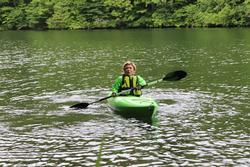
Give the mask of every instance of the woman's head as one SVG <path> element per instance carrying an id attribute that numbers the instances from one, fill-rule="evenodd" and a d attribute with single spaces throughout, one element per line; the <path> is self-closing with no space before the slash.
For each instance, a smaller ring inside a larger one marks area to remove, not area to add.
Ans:
<path id="1" fill-rule="evenodd" d="M 136 65 L 131 61 L 126 61 L 123 65 L 123 73 L 126 75 L 135 75 L 136 69 Z"/>

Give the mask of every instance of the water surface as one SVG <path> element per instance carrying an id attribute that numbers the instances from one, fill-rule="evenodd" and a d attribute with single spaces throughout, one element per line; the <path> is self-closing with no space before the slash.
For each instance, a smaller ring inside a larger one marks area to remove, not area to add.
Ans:
<path id="1" fill-rule="evenodd" d="M 74 166 L 78 165 L 87 166 L 95 166 L 101 142 L 103 146 L 101 165 L 108 166 L 248 166 L 250 162 L 249 158 L 250 146 L 249 118 L 250 48 L 250 42 L 249 29 L 156 29 L 152 30 L 106 30 L 84 31 L 50 31 L 44 32 L 34 31 L 0 32 L 0 158 L 0 166 Z M 133 60 L 137 65 L 137 73 L 144 77 L 145 81 L 151 81 L 162 77 L 169 72 L 181 69 L 188 72 L 187 78 L 177 82 L 163 82 L 144 90 L 144 96 L 155 98 L 159 105 L 158 121 L 152 125 L 136 120 L 123 118 L 113 113 L 104 102 L 91 105 L 86 110 L 71 110 L 68 106 L 80 102 L 90 102 L 106 97 L 114 80 L 121 72 L 121 64 L 128 59 Z"/>

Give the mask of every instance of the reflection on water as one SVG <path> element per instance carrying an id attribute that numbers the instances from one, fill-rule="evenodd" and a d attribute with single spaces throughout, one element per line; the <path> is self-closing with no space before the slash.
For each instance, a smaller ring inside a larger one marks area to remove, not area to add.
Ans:
<path id="1" fill-rule="evenodd" d="M 101 166 L 248 166 L 250 146 L 249 119 L 249 48 L 248 30 L 227 30 L 223 29 L 203 30 L 167 30 L 148 30 L 72 32 L 0 32 L 0 132 L 0 166 L 82 166 L 95 166 L 101 142 L 103 145 Z M 129 58 L 135 60 L 137 64 L 139 73 L 148 81 L 160 78 L 168 72 L 181 68 L 188 72 L 188 77 L 178 82 L 164 82 L 144 90 L 144 96 L 153 97 L 159 104 L 159 108 L 157 120 L 151 124 L 146 122 L 133 119 L 126 119 L 113 113 L 104 102 L 89 105 L 87 109 L 79 110 L 73 110 L 68 107 L 79 102 L 92 102 L 108 95 L 111 84 L 119 73 L 122 62 Z M 211 43 L 214 40 L 223 40 L 220 44 Z"/>

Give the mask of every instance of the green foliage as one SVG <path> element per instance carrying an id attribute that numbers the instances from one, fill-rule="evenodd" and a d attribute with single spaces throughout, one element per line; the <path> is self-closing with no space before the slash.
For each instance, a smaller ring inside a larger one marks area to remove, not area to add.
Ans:
<path id="1" fill-rule="evenodd" d="M 43 29 L 47 28 L 46 22 L 47 18 L 51 15 L 52 11 L 51 9 L 53 5 L 54 4 L 49 1 L 51 0 L 34 0 L 28 4 L 24 4 L 29 2 L 27 1 L 20 1 L 18 5 L 16 5 L 18 6 L 12 5 L 17 3 L 12 1 L 12 3 L 8 2 L 9 6 L 5 6 L 1 7 L 0 18 L 0 20 L 2 25 L 2 29 L 17 29 L 15 30 L 24 29 Z M 16 7 L 11 7 L 14 6 Z"/>
<path id="2" fill-rule="evenodd" d="M 246 21 L 245 16 L 247 16 L 247 9 L 245 4 L 238 0 L 231 1 L 227 0 L 213 0 L 209 1 L 203 0 L 199 0 L 199 5 L 198 12 L 196 12 L 201 19 L 199 23 L 202 26 L 209 26 L 207 27 L 214 26 L 228 26 L 226 27 L 233 26 L 245 26 L 247 22 Z M 197 19 L 193 20 L 196 21 L 196 20 Z"/>
<path id="3" fill-rule="evenodd" d="M 246 15 L 244 15 L 245 22 L 246 24 L 244 25 L 249 26 L 250 26 L 250 0 L 245 0 L 244 4 L 246 9 Z"/>
<path id="4" fill-rule="evenodd" d="M 167 25 L 166 20 L 165 18 L 167 17 L 166 13 L 168 12 L 163 12 L 166 10 L 162 9 L 159 9 L 161 10 L 158 10 L 152 14 L 152 18 L 153 26 L 156 27 L 163 27 Z"/>
<path id="5" fill-rule="evenodd" d="M 47 27 L 46 20 L 52 15 L 53 3 L 52 3 L 48 0 L 34 0 L 27 6 L 26 11 L 27 15 L 26 17 L 28 21 L 28 27 L 32 29 L 46 29 Z"/>
<path id="6" fill-rule="evenodd" d="M 20 6 L 16 7 L 5 7 L 1 8 L 1 18 L 3 26 L 3 29 L 15 29 L 19 30 L 21 29 L 25 29 L 27 28 L 27 24 L 25 8 L 24 6 Z"/>
<path id="7" fill-rule="evenodd" d="M 112 28 L 113 27 L 117 27 L 119 28 L 123 27 L 126 27 L 127 24 L 133 20 L 133 17 L 131 17 L 132 9 L 133 6 L 132 5 L 130 2 L 130 0 L 123 0 L 125 1 L 117 0 L 104 0 L 104 5 L 106 9 L 105 15 L 106 13 L 107 17 L 107 18 L 109 21 L 110 19 L 113 24 Z"/>
<path id="8" fill-rule="evenodd" d="M 239 26 L 250 26 L 250 0 L 0 0 L 0 29 L 11 29 L 15 30 L 24 29 L 85 29 L 106 28 L 155 27 L 213 27 L 222 26 L 226 27 Z"/>
<path id="9" fill-rule="evenodd" d="M 52 16 L 47 20 L 48 28 L 53 29 L 77 29 L 81 28 L 81 24 L 76 21 L 80 18 L 79 14 L 79 9 L 78 9 L 80 5 L 77 3 L 78 1 L 75 2 L 66 0 L 64 0 L 56 2 L 53 8 L 54 12 Z M 78 10 L 76 10 L 77 8 Z"/>

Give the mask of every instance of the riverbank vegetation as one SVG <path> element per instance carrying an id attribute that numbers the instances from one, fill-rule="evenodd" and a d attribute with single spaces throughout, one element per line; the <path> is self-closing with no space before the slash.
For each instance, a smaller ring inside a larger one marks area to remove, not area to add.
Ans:
<path id="1" fill-rule="evenodd" d="M 153 28 L 176 27 L 236 27 L 250 26 L 250 0 L 0 0 L 0 30 L 11 30 L 34 29 L 42 30 L 47 29 L 85 29 L 108 28 Z"/>

